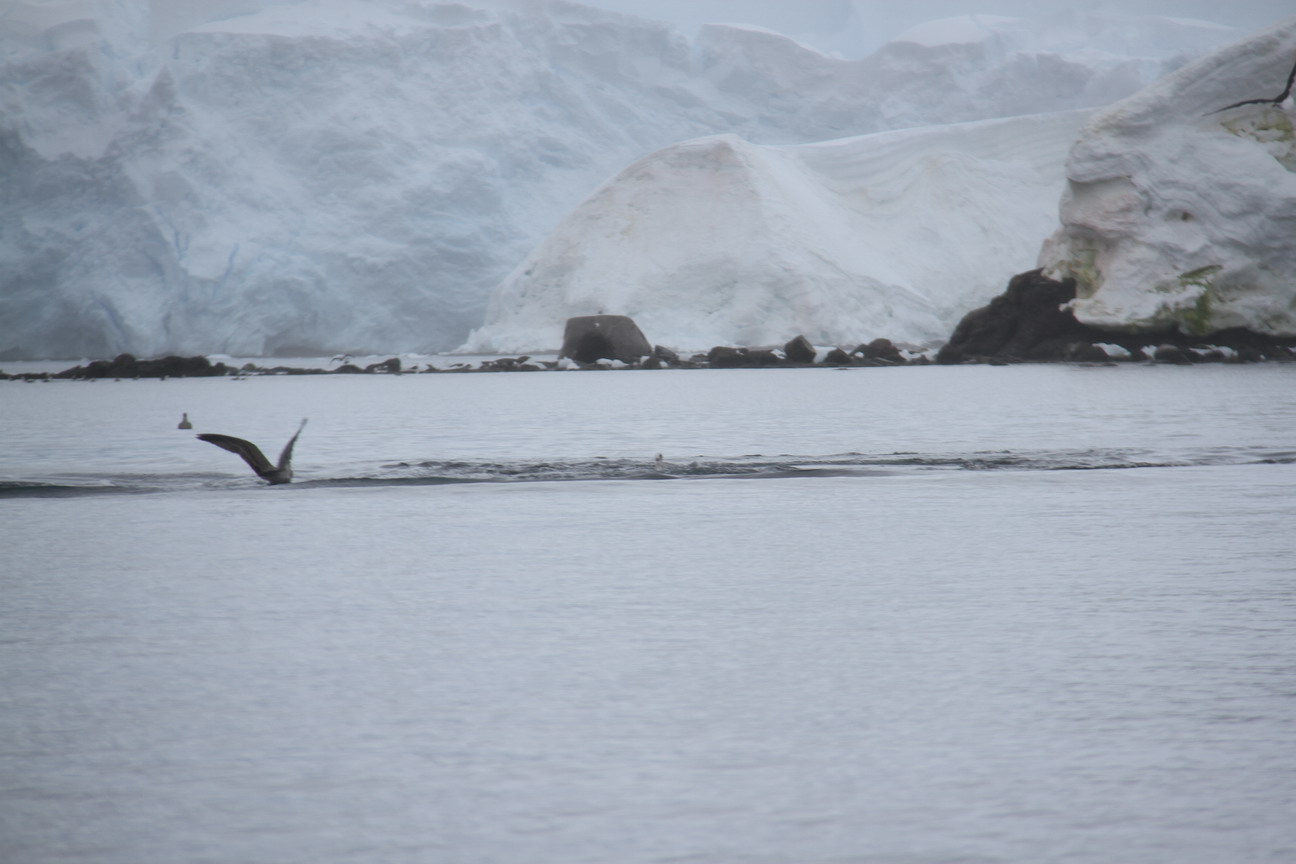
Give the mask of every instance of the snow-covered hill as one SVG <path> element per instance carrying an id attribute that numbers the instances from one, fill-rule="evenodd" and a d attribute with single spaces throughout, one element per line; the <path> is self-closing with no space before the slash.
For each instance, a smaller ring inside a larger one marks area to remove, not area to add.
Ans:
<path id="1" fill-rule="evenodd" d="M 1176 328 L 1193 335 L 1237 327 L 1268 335 L 1296 335 L 1296 112 L 1290 97 L 1283 105 L 1253 104 L 1217 111 L 1234 103 L 1279 95 L 1296 62 L 1296 23 L 1294 19 L 1211 55 L 1096 115 L 1082 132 L 1067 164 L 1068 188 L 1061 209 L 1062 226 L 1044 247 L 1039 262 L 1054 276 L 1074 276 L 1079 286 L 1074 315 L 1083 323 L 1110 328 Z"/>
<path id="2" fill-rule="evenodd" d="M 566 317 L 604 312 L 632 315 L 651 340 L 680 349 L 705 349 L 717 344 L 778 345 L 801 333 L 819 344 L 857 344 L 880 336 L 918 344 L 944 338 L 962 314 L 998 293 L 1013 274 L 1025 268 L 1056 223 L 1056 201 L 1063 187 L 1064 157 L 1086 115 L 1086 111 L 890 132 L 806 146 L 759 146 L 732 135 L 700 139 L 669 147 L 631 166 L 588 198 L 493 294 L 485 326 L 474 332 L 465 348 L 481 353 L 551 349 Z"/>
<path id="3" fill-rule="evenodd" d="M 298 2 L 90 0 L 54 4 L 10 0 L 0 22 L 0 356 L 106 356 L 125 350 L 141 353 L 439 350 L 457 346 L 482 319 L 490 290 L 600 182 L 644 154 L 698 136 L 733 133 L 758 144 L 793 144 L 911 126 L 1092 106 L 1124 96 L 1224 35 L 1209 24 L 1147 24 L 1159 39 L 1097 50 L 1064 45 L 1019 22 L 999 22 L 982 40 L 931 38 L 895 43 L 858 62 L 829 58 L 777 34 L 746 27 L 708 27 L 694 42 L 664 24 L 564 2 L 320 0 Z M 1114 34 L 1120 18 L 1090 16 L 1067 27 Z"/>

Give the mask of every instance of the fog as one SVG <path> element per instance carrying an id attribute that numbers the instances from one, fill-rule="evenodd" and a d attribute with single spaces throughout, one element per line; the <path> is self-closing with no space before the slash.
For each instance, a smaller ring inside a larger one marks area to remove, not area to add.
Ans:
<path id="1" fill-rule="evenodd" d="M 666 19 L 688 32 L 708 22 L 745 23 L 777 30 L 819 48 L 855 55 L 869 51 L 916 24 L 945 17 L 973 14 L 1033 17 L 1077 11 L 1106 11 L 1127 15 L 1149 15 L 1203 19 L 1246 29 L 1257 28 L 1296 13 L 1290 0 L 1240 0 L 1226 4 L 1211 0 L 1077 0 L 1070 2 L 1042 2 L 1038 0 L 923 0 L 901 4 L 882 0 L 803 0 L 793 3 L 782 0 L 582 0 L 587 4 L 651 18 Z"/>
<path id="2" fill-rule="evenodd" d="M 754 25 L 782 32 L 818 49 L 847 56 L 865 55 L 918 23 L 947 17 L 978 14 L 1035 18 L 1077 11 L 1106 11 L 1115 14 L 1198 18 L 1248 30 L 1259 28 L 1296 13 L 1291 0 L 1236 0 L 1225 5 L 1213 0 L 1069 0 L 1065 2 L 1042 2 L 1038 0 L 923 0 L 900 4 L 882 0 L 611 0 L 575 0 L 583 4 L 669 22 L 690 35 L 705 23 L 734 23 Z M 292 0 L 149 0 L 150 29 L 157 38 L 215 18 L 238 15 Z M 50 16 L 51 10 L 94 6 L 94 2 L 51 4 L 20 3 L 4 17 Z M 464 0 L 468 5 L 530 7 L 541 5 L 545 0 Z"/>

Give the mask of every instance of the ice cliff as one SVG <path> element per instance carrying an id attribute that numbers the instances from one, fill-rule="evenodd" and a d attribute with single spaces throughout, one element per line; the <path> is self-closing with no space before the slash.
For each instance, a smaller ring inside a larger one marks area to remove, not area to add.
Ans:
<path id="1" fill-rule="evenodd" d="M 1094 116 L 1079 136 L 1067 164 L 1068 187 L 1061 206 L 1061 227 L 1044 246 L 1039 260 L 1050 275 L 1077 279 L 1077 298 L 1071 305 L 1079 322 L 1115 329 L 1172 329 L 1202 335 L 1237 326 L 1265 335 L 1296 335 L 1296 114 L 1290 97 L 1283 104 L 1249 104 L 1218 111 L 1235 103 L 1279 95 L 1296 62 L 1296 18 L 1202 59 Z"/>
<path id="2" fill-rule="evenodd" d="M 1059 25 L 982 21 L 978 39 L 937 27 L 854 61 L 829 58 L 780 35 L 752 28 L 711 26 L 693 39 L 659 23 L 564 2 L 341 0 L 88 1 L 52 4 L 10 1 L 0 20 L 0 356 L 54 357 L 213 352 L 255 355 L 298 351 L 433 350 L 454 348 L 482 318 L 490 291 L 600 182 L 645 154 L 699 136 L 730 134 L 731 162 L 762 159 L 782 172 L 773 181 L 797 207 L 826 207 L 825 172 L 801 155 L 760 149 L 914 126 L 1101 105 L 1129 93 L 1222 38 L 1219 28 L 1199 23 L 1147 25 L 1159 38 L 1121 45 L 1131 19 L 1090 14 Z M 893 303 L 903 319 L 922 317 L 908 294 Z M 924 305 L 930 323 L 950 301 L 934 295 Z M 1090 40 L 1057 41 L 1058 32 L 1088 32 Z M 880 285 L 896 282 L 880 271 L 862 274 Z M 809 185 L 800 191 L 787 185 L 798 171 Z"/>

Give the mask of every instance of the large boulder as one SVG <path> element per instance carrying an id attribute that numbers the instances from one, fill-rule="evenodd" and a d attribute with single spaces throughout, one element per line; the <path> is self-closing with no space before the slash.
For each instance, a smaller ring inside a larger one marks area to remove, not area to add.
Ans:
<path id="1" fill-rule="evenodd" d="M 1014 276 L 1004 294 L 994 298 L 987 306 L 969 312 L 959 323 L 949 341 L 938 353 L 937 362 L 948 364 L 993 358 L 1028 360 L 1061 360 L 1070 343 L 1103 341 L 1102 334 L 1077 322 L 1065 305 L 1076 297 L 1076 285 L 1073 279 L 1057 281 L 1044 276 L 1039 269 Z"/>
<path id="2" fill-rule="evenodd" d="M 595 315 L 569 318 L 566 323 L 560 356 L 570 358 L 579 363 L 593 363 L 601 359 L 616 360 L 627 363 L 637 362 L 639 358 L 653 354 L 653 348 L 635 322 L 629 316 L 615 315 Z"/>
<path id="3" fill-rule="evenodd" d="M 901 364 L 905 362 L 905 358 L 891 340 L 884 338 L 877 338 L 864 345 L 860 345 L 853 353 L 861 355 L 867 360 L 874 361 L 885 361 L 886 363 Z"/>
<path id="4" fill-rule="evenodd" d="M 788 363 L 795 364 L 811 364 L 815 362 L 817 351 L 813 344 L 803 335 L 799 335 L 783 345 L 783 351 Z"/>

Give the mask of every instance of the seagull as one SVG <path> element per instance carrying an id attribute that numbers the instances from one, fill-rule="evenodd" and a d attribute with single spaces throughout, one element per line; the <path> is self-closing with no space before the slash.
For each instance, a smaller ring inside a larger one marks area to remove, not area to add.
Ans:
<path id="1" fill-rule="evenodd" d="M 287 443 L 281 453 L 277 465 L 272 465 L 262 452 L 255 444 L 240 438 L 225 435 L 204 433 L 195 436 L 200 440 L 213 444 L 221 448 L 237 454 L 249 465 L 258 476 L 272 485 L 291 483 L 293 475 L 291 462 L 294 445 L 308 419 L 303 419 L 297 431 Z"/>
<path id="2" fill-rule="evenodd" d="M 193 429 L 192 424 L 189 419 L 186 412 L 182 414 L 182 419 L 177 426 L 178 429 Z"/>

